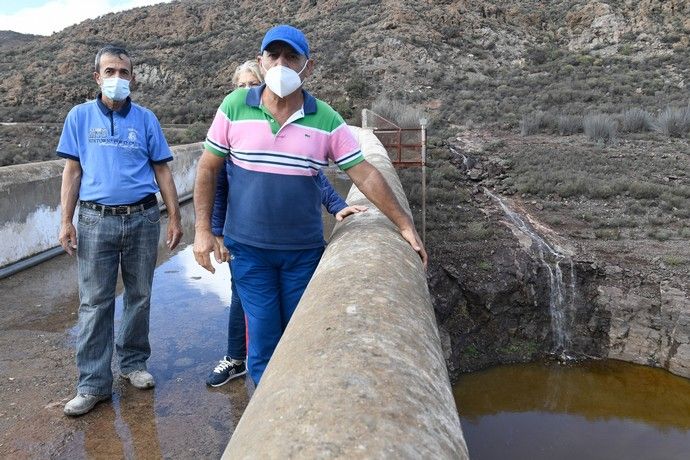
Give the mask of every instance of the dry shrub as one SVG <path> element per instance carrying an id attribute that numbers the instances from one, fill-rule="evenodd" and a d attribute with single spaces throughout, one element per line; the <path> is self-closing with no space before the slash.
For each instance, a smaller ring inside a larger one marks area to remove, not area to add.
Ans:
<path id="1" fill-rule="evenodd" d="M 660 113 L 656 121 L 655 126 L 656 130 L 670 137 L 682 138 L 690 131 L 690 105 L 682 108 L 667 107 L 664 111 Z"/>
<path id="2" fill-rule="evenodd" d="M 593 114 L 585 117 L 583 122 L 584 132 L 590 140 L 606 144 L 610 144 L 615 141 L 617 132 L 617 125 L 614 119 L 610 116 L 602 114 Z"/>
<path id="3" fill-rule="evenodd" d="M 653 126 L 653 120 L 651 114 L 645 110 L 638 108 L 632 108 L 622 112 L 621 117 L 621 131 L 631 133 L 642 132 L 646 132 L 651 130 Z"/>

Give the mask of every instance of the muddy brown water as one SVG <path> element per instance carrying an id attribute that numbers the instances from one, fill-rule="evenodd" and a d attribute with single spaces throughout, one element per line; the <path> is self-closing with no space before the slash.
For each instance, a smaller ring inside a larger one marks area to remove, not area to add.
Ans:
<path id="1" fill-rule="evenodd" d="M 454 394 L 470 455 L 473 460 L 492 459 L 589 459 L 690 459 L 690 380 L 675 376 L 663 370 L 616 361 L 606 360 L 567 365 L 555 363 L 537 363 L 502 366 L 462 376 L 454 387 Z"/>

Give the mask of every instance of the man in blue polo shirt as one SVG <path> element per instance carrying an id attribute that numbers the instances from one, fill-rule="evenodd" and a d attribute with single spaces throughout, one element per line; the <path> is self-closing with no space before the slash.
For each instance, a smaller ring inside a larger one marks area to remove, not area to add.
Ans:
<path id="1" fill-rule="evenodd" d="M 99 402 L 110 398 L 113 380 L 111 365 L 113 350 L 115 296 L 118 270 L 121 270 L 124 287 L 122 321 L 115 345 L 117 352 L 121 376 L 138 389 L 152 388 L 155 383 L 145 364 L 151 352 L 148 338 L 150 298 L 160 232 L 160 214 L 156 194 L 159 190 L 168 209 L 167 245 L 172 251 L 183 236 L 176 188 L 167 162 L 173 159 L 157 118 L 151 111 L 130 101 L 129 86 L 134 79 L 132 62 L 126 49 L 107 45 L 96 54 L 94 77 L 101 90 L 96 99 L 76 106 L 67 114 L 56 155 L 66 159 L 61 188 L 61 203 L 62 213 L 59 242 L 69 255 L 77 254 L 80 301 L 76 360 L 79 373 L 77 395 L 64 406 L 64 414 L 75 416 L 88 412 Z M 76 230 L 72 222 L 78 199 L 80 205 Z"/>

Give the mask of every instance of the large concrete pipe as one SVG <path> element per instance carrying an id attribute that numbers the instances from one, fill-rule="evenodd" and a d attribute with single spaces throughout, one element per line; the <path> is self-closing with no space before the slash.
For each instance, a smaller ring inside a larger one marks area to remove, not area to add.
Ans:
<path id="1" fill-rule="evenodd" d="M 449 381 L 423 267 L 418 256 L 401 237 L 396 227 L 353 187 L 347 201 L 351 204 L 368 204 L 369 211 L 349 218 L 336 226 L 326 251 L 251 400 L 224 453 L 223 458 L 467 458 L 467 451 Z M 371 131 L 353 127 L 359 138 L 367 159 L 383 173 L 401 203 L 407 204 L 400 182 L 383 147 Z"/>

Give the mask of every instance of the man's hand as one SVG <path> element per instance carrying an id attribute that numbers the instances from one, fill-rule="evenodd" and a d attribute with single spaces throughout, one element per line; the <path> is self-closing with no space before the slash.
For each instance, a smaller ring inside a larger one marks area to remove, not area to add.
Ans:
<path id="1" fill-rule="evenodd" d="M 230 254 L 227 248 L 224 243 L 224 239 L 223 236 L 215 236 L 215 242 L 214 255 L 218 263 L 226 262 L 230 259 Z"/>
<path id="2" fill-rule="evenodd" d="M 77 246 L 76 230 L 74 226 L 71 222 L 66 223 L 62 223 L 60 227 L 59 236 L 58 240 L 63 249 L 72 257 Z"/>
<path id="3" fill-rule="evenodd" d="M 401 234 L 403 237 L 412 247 L 419 255 L 422 260 L 425 271 L 427 269 L 428 261 L 428 257 L 423 244 L 415 228 L 412 227 L 401 230 Z"/>
<path id="4" fill-rule="evenodd" d="M 211 230 L 211 214 L 218 173 L 225 159 L 217 156 L 205 149 L 197 164 L 197 168 L 194 189 L 195 231 L 195 236 L 193 250 L 197 263 L 212 273 L 216 273 L 208 254 L 213 250 L 216 261 L 221 259 L 220 249 Z"/>
<path id="5" fill-rule="evenodd" d="M 197 263 L 211 273 L 215 273 L 215 269 L 211 262 L 209 254 L 213 252 L 217 261 L 220 257 L 216 250 L 216 240 L 210 230 L 205 230 L 197 228 L 195 234 L 193 249 L 194 256 Z"/>
<path id="6" fill-rule="evenodd" d="M 177 246 L 181 239 L 183 234 L 181 223 L 181 218 L 179 208 L 179 202 L 177 192 L 171 171 L 167 163 L 161 163 L 157 164 L 153 164 L 154 174 L 167 210 L 168 216 L 168 221 L 166 239 L 166 244 L 169 250 L 173 250 Z"/>
<path id="7" fill-rule="evenodd" d="M 425 269 L 427 268 L 428 258 L 422 242 L 417 233 L 411 218 L 401 206 L 390 187 L 381 173 L 372 165 L 366 161 L 364 161 L 346 170 L 346 172 L 360 191 L 385 215 L 398 226 L 403 237 L 421 257 Z"/>
<path id="8" fill-rule="evenodd" d="M 60 195 L 61 199 L 61 224 L 59 232 L 58 240 L 63 249 L 72 257 L 77 247 L 77 232 L 72 222 L 77 203 L 81 179 L 82 171 L 79 161 L 67 159 L 63 170 Z"/>
<path id="9" fill-rule="evenodd" d="M 361 205 L 352 205 L 354 206 L 349 206 L 336 213 L 335 217 L 337 221 L 341 221 L 348 216 L 354 214 L 367 211 L 368 207 Z"/>
<path id="10" fill-rule="evenodd" d="M 166 244 L 169 250 L 173 250 L 177 246 L 181 239 L 183 235 L 180 217 L 175 218 L 169 218 L 167 227 L 167 231 Z"/>

